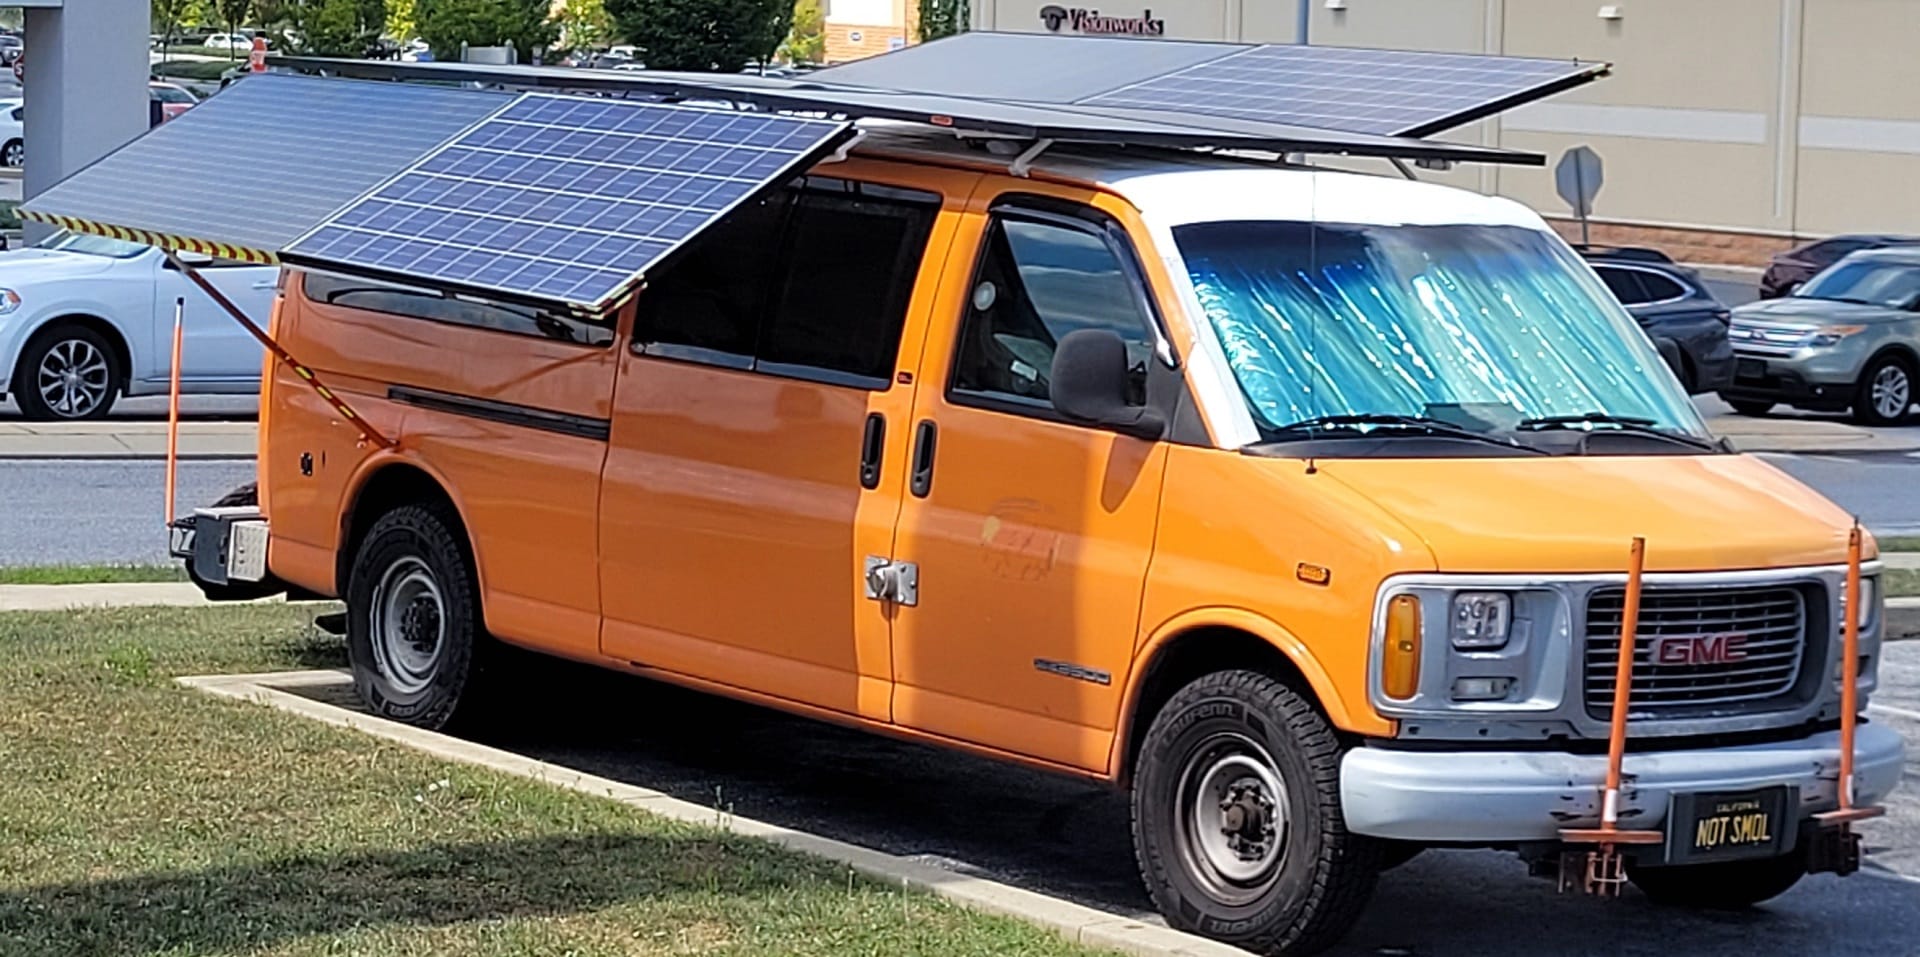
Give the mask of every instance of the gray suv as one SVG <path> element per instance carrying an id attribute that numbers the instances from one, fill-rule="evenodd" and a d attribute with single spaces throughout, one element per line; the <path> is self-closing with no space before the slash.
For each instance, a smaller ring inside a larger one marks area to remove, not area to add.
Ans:
<path id="1" fill-rule="evenodd" d="M 1740 414 L 1761 415 L 1778 402 L 1816 411 L 1851 410 L 1855 420 L 1871 425 L 1888 425 L 1904 419 L 1916 398 L 1916 375 L 1920 375 L 1920 248 L 1906 247 L 1856 252 L 1833 264 L 1786 297 L 1756 302 L 1735 308 L 1728 335 L 1736 355 L 1734 382 L 1719 393 Z"/>

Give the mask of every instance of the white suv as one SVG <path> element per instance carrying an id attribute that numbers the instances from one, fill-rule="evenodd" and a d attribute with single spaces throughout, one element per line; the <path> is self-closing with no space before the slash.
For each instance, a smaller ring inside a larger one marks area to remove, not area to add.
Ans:
<path id="1" fill-rule="evenodd" d="M 171 374 L 171 342 L 175 300 L 183 300 L 182 392 L 244 394 L 257 392 L 263 357 L 261 347 L 245 330 L 152 247 L 92 235 L 60 233 L 38 246 L 0 254 L 0 395 L 11 396 L 29 420 L 78 420 L 104 417 L 119 395 L 165 394 Z M 182 256 L 263 328 L 268 321 L 277 282 L 277 268 Z"/>

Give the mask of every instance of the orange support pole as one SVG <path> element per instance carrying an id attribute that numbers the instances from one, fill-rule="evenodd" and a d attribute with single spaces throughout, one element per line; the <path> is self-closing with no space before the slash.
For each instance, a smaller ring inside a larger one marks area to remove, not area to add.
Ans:
<path id="1" fill-rule="evenodd" d="M 165 523 L 170 527 L 174 521 L 176 504 L 177 451 L 180 414 L 181 372 L 183 348 L 183 321 L 184 299 L 176 298 L 171 353 L 167 452 L 165 482 L 166 501 L 165 506 Z"/>
<path id="2" fill-rule="evenodd" d="M 1603 795 L 1601 826 L 1602 831 L 1616 831 L 1619 808 L 1619 792 L 1623 766 L 1635 644 L 1641 597 L 1645 544 L 1644 537 L 1635 537 L 1632 541 L 1628 574 L 1623 603 L 1623 614 L 1611 708 L 1607 771 Z"/>
<path id="3" fill-rule="evenodd" d="M 1851 809 L 1853 802 L 1855 732 L 1857 723 L 1858 698 L 1857 694 L 1861 589 L 1862 531 L 1856 519 L 1849 536 L 1848 559 L 1845 587 L 1840 731 L 1841 737 L 1839 761 L 1838 806 L 1842 812 Z"/>

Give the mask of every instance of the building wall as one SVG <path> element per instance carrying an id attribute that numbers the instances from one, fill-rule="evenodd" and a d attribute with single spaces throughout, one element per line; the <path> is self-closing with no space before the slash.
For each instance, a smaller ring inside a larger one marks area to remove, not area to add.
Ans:
<path id="1" fill-rule="evenodd" d="M 1420 177 L 1515 197 L 1552 217 L 1570 214 L 1553 189 L 1552 165 L 1570 147 L 1587 144 L 1603 158 L 1605 179 L 1593 213 L 1602 237 L 1660 242 L 1712 261 L 1754 261 L 1798 238 L 1861 230 L 1920 231 L 1920 99 L 1920 0 L 1646 0 L 1613 4 L 1592 0 L 1345 0 L 1345 10 L 1328 10 L 1324 0 L 1308 0 L 1314 44 L 1604 60 L 1613 64 L 1612 75 L 1585 87 L 1439 137 L 1546 153 L 1548 168 L 1467 167 Z M 1296 0 L 1140 0 L 1139 6 L 1063 2 L 1058 6 L 1096 10 L 1105 17 L 1161 19 L 1165 37 L 1253 42 L 1292 42 Z M 976 28 L 1045 33 L 1040 11 L 1050 0 L 974 0 Z M 1377 160 L 1338 164 L 1379 171 Z M 1617 7 L 1619 18 L 1600 17 L 1602 7 Z"/>
<path id="2" fill-rule="evenodd" d="M 827 62 L 836 63 L 884 53 L 909 43 L 911 32 L 909 0 L 826 0 L 824 14 L 824 55 Z"/>

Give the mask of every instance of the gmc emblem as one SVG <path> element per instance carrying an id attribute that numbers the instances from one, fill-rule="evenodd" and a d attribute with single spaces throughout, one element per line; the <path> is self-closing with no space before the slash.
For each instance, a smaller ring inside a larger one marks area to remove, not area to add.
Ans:
<path id="1" fill-rule="evenodd" d="M 1746 647 L 1748 636 L 1740 634 L 1668 637 L 1657 639 L 1652 646 L 1652 662 L 1657 665 L 1702 665 L 1725 664 L 1742 660 L 1749 656 Z"/>

